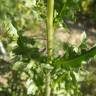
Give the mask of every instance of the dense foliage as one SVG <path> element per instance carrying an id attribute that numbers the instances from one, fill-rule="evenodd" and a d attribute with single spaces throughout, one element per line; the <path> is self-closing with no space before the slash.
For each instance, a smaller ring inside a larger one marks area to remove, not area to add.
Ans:
<path id="1" fill-rule="evenodd" d="M 4 44 L 5 48 L 7 52 L 7 57 L 5 58 L 6 62 L 1 58 L 0 63 L 0 75 L 7 75 L 5 76 L 7 80 L 6 84 L 0 84 L 0 95 L 3 96 L 45 96 L 46 80 L 46 76 L 47 72 L 50 72 L 51 82 L 50 80 L 51 95 L 49 96 L 83 96 L 82 92 L 80 92 L 81 85 L 80 84 L 85 78 L 83 77 L 87 74 L 87 70 L 84 70 L 84 63 L 86 66 L 86 61 L 92 57 L 94 57 L 96 53 L 96 46 L 95 46 L 91 49 L 87 49 L 86 39 L 87 41 L 86 33 L 84 32 L 81 36 L 80 42 L 79 46 L 73 45 L 66 42 L 66 43 L 62 44 L 62 48 L 64 53 L 63 56 L 60 56 L 57 51 L 55 53 L 55 45 L 53 45 L 53 52 L 51 60 L 52 65 L 48 63 L 48 59 L 46 43 L 48 42 L 46 37 L 47 33 L 46 23 L 47 17 L 47 1 L 45 0 L 0 0 L 0 30 L 1 28 L 0 35 L 1 33 L 0 39 Z M 89 14 L 90 9 L 89 5 L 94 4 L 89 0 L 64 0 L 58 1 L 60 0 L 55 0 L 54 13 L 54 26 L 57 27 L 56 25 L 60 24 L 64 24 L 63 19 L 69 19 L 69 18 L 74 20 L 74 22 L 77 20 L 76 15 L 78 12 L 82 12 L 84 14 Z M 86 1 L 87 2 L 85 7 L 84 5 Z M 95 0 L 91 1 L 95 3 Z M 93 13 L 93 17 L 95 18 L 95 17 Z M 53 44 L 55 43 L 54 41 Z M 59 45 L 58 48 L 59 50 Z M 1 64 L 4 63 L 3 65 Z"/>

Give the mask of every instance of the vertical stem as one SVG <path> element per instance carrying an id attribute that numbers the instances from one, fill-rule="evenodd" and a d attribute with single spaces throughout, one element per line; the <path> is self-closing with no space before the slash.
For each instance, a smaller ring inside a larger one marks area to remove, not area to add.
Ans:
<path id="1" fill-rule="evenodd" d="M 47 48 L 48 56 L 51 57 L 52 57 L 52 53 L 53 43 L 53 31 L 54 33 L 53 28 L 53 16 L 54 4 L 54 0 L 48 0 L 47 3 L 47 31 L 48 29 L 47 36 Z"/>
<path id="2" fill-rule="evenodd" d="M 53 43 L 53 31 L 54 33 L 53 28 L 53 18 L 54 4 L 54 0 L 47 0 L 47 31 L 48 29 L 47 36 L 47 49 L 48 59 L 47 63 L 50 64 L 52 63 L 52 57 L 53 51 L 52 53 Z M 51 78 L 50 71 L 46 73 L 46 96 L 51 96 L 51 86 L 50 88 Z"/>
<path id="3" fill-rule="evenodd" d="M 45 92 L 46 90 L 45 96 L 51 96 L 51 89 L 50 85 L 51 81 L 50 72 L 47 72 L 46 75 L 46 88 Z"/>

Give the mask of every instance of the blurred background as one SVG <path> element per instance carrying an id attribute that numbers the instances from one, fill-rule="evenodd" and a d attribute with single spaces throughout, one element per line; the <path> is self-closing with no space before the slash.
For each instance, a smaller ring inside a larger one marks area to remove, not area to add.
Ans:
<path id="1" fill-rule="evenodd" d="M 46 38 L 47 31 L 46 27 L 47 5 L 47 0 L 0 0 L 0 96 L 44 96 L 39 94 L 45 93 L 41 90 L 45 90 L 44 89 L 43 83 L 44 85 L 42 70 L 36 65 L 40 66 L 40 63 L 44 63 L 46 60 L 46 42 L 47 36 Z M 76 52 L 78 51 L 78 54 L 82 50 L 87 50 L 89 49 L 96 44 L 96 0 L 55 0 L 54 13 L 54 53 L 56 57 L 61 56 L 66 53 L 63 49 L 68 51 L 70 53 L 70 49 L 75 48 Z M 64 93 L 68 92 L 71 94 L 59 95 L 51 95 L 54 96 L 96 96 L 96 56 L 88 61 L 87 61 L 85 65 L 81 67 L 80 71 L 76 73 L 75 74 L 75 78 L 79 78 L 75 86 L 70 83 L 73 87 L 71 89 L 66 85 L 69 89 Z M 71 90 L 75 90 L 78 94 L 80 90 L 80 95 L 72 95 L 74 91 Z M 71 72 L 67 71 L 69 72 L 68 74 L 64 72 L 70 77 L 72 77 L 68 75 Z M 39 91 L 36 89 L 40 89 Z M 67 79 L 66 82 L 68 81 Z M 78 88 L 76 87 L 79 86 Z"/>

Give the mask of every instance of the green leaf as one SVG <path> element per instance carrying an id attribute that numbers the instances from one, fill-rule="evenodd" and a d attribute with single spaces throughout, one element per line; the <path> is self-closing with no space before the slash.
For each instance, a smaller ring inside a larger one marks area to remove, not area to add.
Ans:
<path id="1" fill-rule="evenodd" d="M 53 66 L 49 64 L 42 64 L 42 67 L 48 70 L 52 70 L 53 68 Z"/>
<path id="2" fill-rule="evenodd" d="M 33 80 L 29 79 L 28 79 L 26 83 L 27 91 L 28 96 L 29 94 L 33 94 L 34 95 L 38 89 Z"/>
<path id="3" fill-rule="evenodd" d="M 73 68 L 80 67 L 80 66 L 82 62 L 82 61 L 86 61 L 87 60 L 95 55 L 96 55 L 96 46 L 91 49 L 85 52 L 80 54 L 80 55 L 73 57 L 75 58 L 64 60 L 64 58 L 63 57 L 59 58 L 58 59 L 53 61 L 53 65 L 56 67 L 68 68 L 73 67 Z"/>
<path id="4" fill-rule="evenodd" d="M 9 19 L 5 19 L 2 23 L 2 31 L 6 33 L 8 36 L 9 37 L 13 39 L 11 40 L 17 40 L 19 36 L 18 37 L 17 30 L 13 25 L 12 23 Z"/>
<path id="5" fill-rule="evenodd" d="M 35 44 L 35 40 L 32 38 L 30 38 L 26 36 L 19 36 L 18 40 L 17 41 L 18 45 L 21 46 L 27 46 L 28 44 L 33 45 Z"/>

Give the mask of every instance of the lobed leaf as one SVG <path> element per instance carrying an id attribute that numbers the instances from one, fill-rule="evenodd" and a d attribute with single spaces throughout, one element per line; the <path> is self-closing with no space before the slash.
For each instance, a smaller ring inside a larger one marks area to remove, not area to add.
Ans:
<path id="1" fill-rule="evenodd" d="M 85 61 L 92 57 L 96 55 L 96 46 L 91 49 L 85 52 L 80 54 L 80 55 L 73 57 L 75 58 L 64 60 L 64 57 L 58 58 L 57 60 L 53 61 L 53 65 L 55 65 L 55 67 L 69 68 L 72 67 L 73 68 L 80 67 L 80 66 L 83 60 L 84 61 Z"/>

